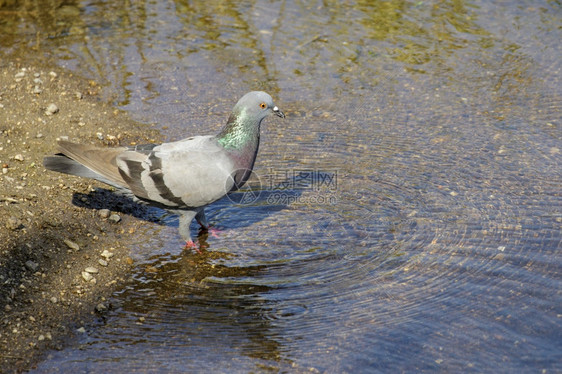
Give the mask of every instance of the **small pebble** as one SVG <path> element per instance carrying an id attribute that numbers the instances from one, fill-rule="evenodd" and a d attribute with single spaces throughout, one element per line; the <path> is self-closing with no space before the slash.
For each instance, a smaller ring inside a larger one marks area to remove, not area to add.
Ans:
<path id="1" fill-rule="evenodd" d="M 106 260 L 109 260 L 109 258 L 113 257 L 114 254 L 113 253 L 106 250 L 102 250 L 104 251 L 101 254 L 101 256 L 106 258 Z"/>
<path id="2" fill-rule="evenodd" d="M 32 91 L 33 94 L 41 94 L 43 91 L 43 89 L 37 85 L 35 85 Z"/>
<path id="3" fill-rule="evenodd" d="M 98 262 L 100 265 L 105 267 L 108 266 L 108 262 L 106 260 L 100 259 L 99 258 Z"/>
<path id="4" fill-rule="evenodd" d="M 84 270 L 89 273 L 94 274 L 98 273 L 98 269 L 94 267 L 88 267 Z"/>
<path id="5" fill-rule="evenodd" d="M 80 92 L 76 92 L 76 93 L 75 95 L 78 100 L 84 99 L 83 98 L 83 94 Z"/>
<path id="6" fill-rule="evenodd" d="M 109 221 L 114 222 L 112 223 L 117 223 L 121 221 L 121 217 L 119 215 L 115 214 L 111 214 L 109 217 Z"/>
<path id="7" fill-rule="evenodd" d="M 48 105 L 45 112 L 46 115 L 52 115 L 58 112 L 59 110 L 59 108 L 54 104 L 52 103 Z"/>
<path id="8" fill-rule="evenodd" d="M 96 135 L 99 140 L 103 140 L 104 138 L 102 133 L 101 132 L 97 132 Z"/>
<path id="9" fill-rule="evenodd" d="M 41 341 L 45 340 L 45 337 L 42 333 L 40 336 L 39 334 L 38 340 Z"/>
<path id="10" fill-rule="evenodd" d="M 27 260 L 29 261 L 26 261 L 25 266 L 28 270 L 36 272 L 39 266 L 38 263 L 35 262 L 31 260 Z"/>
<path id="11" fill-rule="evenodd" d="M 83 271 L 81 274 L 84 280 L 88 282 L 92 280 L 93 278 L 93 277 L 89 272 Z"/>
<path id="12" fill-rule="evenodd" d="M 18 154 L 14 156 L 14 158 L 15 160 L 23 162 L 24 160 L 24 158 L 22 154 Z"/>
<path id="13" fill-rule="evenodd" d="M 10 312 L 12 309 L 12 307 L 8 304 L 6 304 L 4 308 L 6 312 Z"/>
<path id="14" fill-rule="evenodd" d="M 16 230 L 20 228 L 21 228 L 22 224 L 20 220 L 15 217 L 9 217 L 6 223 L 6 227 L 11 230 Z"/>
<path id="15" fill-rule="evenodd" d="M 96 306 L 95 310 L 100 313 L 101 313 L 107 310 L 108 309 L 107 306 L 102 303 L 100 303 Z"/>
<path id="16" fill-rule="evenodd" d="M 86 331 L 84 327 L 81 327 L 77 329 L 77 332 L 81 333 L 85 333 Z"/>
<path id="17" fill-rule="evenodd" d="M 80 248 L 78 244 L 68 239 L 64 239 L 64 243 L 66 244 L 68 248 L 78 251 Z"/>
<path id="18" fill-rule="evenodd" d="M 53 303 L 57 303 L 58 301 L 58 299 L 57 298 L 53 296 L 53 297 L 50 298 L 50 301 Z"/>
<path id="19" fill-rule="evenodd" d="M 109 209 L 102 209 L 98 211 L 98 214 L 100 217 L 105 219 L 109 217 L 111 213 Z"/>

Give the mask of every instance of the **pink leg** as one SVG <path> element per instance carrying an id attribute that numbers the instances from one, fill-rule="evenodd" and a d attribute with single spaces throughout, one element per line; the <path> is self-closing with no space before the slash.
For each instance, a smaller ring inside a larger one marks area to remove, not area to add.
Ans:
<path id="1" fill-rule="evenodd" d="M 209 226 L 208 231 L 214 238 L 219 238 L 219 236 L 218 234 L 223 230 L 213 227 Z"/>
<path id="2" fill-rule="evenodd" d="M 188 240 L 190 241 L 186 241 L 186 243 L 183 249 L 186 250 L 194 250 L 199 254 L 201 254 L 202 253 L 197 246 L 192 240 Z"/>

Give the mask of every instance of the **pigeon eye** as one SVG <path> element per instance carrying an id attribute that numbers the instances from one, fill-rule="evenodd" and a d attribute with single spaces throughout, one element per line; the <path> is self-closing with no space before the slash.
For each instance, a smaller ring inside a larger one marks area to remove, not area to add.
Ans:
<path id="1" fill-rule="evenodd" d="M 260 108 L 262 109 L 265 109 L 267 106 L 265 102 L 263 102 L 260 104 Z"/>

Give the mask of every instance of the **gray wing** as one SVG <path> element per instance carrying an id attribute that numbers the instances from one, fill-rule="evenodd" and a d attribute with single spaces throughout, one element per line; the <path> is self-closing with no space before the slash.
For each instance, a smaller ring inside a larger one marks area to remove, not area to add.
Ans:
<path id="1" fill-rule="evenodd" d="M 168 207 L 191 208 L 203 206 L 219 199 L 232 189 L 234 182 L 233 178 L 234 164 L 222 147 L 217 143 L 215 136 L 198 136 L 179 141 L 141 149 L 129 149 L 119 154 L 116 158 L 116 163 L 121 177 L 136 196 L 159 203 Z"/>

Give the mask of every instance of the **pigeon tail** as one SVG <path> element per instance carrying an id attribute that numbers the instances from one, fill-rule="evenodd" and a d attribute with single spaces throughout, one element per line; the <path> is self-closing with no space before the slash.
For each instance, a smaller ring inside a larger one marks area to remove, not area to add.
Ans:
<path id="1" fill-rule="evenodd" d="M 43 164 L 46 169 L 58 172 L 82 177 L 94 179 L 122 190 L 123 186 L 109 179 L 76 161 L 62 154 L 45 157 L 43 160 Z"/>

